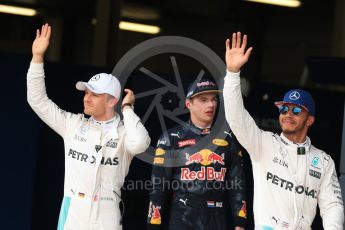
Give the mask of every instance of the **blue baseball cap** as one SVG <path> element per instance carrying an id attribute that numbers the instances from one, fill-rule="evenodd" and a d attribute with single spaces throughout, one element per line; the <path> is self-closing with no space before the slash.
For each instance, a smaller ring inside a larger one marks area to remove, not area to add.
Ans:
<path id="1" fill-rule="evenodd" d="M 281 105 L 289 103 L 301 106 L 302 107 L 308 111 L 310 115 L 315 116 L 315 104 L 313 99 L 310 93 L 304 90 L 298 89 L 294 89 L 289 91 L 284 95 L 283 101 L 278 101 L 274 103 L 277 107 L 280 107 Z"/>
<path id="2" fill-rule="evenodd" d="M 205 93 L 221 93 L 222 91 L 218 89 L 216 82 L 209 78 L 201 78 L 203 79 L 199 79 L 195 80 L 192 84 L 190 84 L 188 89 L 186 93 L 186 98 L 189 99 L 197 95 Z"/>

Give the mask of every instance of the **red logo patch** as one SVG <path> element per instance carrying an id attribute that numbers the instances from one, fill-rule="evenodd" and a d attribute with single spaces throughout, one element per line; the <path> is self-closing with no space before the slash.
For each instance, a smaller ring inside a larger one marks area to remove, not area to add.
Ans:
<path id="1" fill-rule="evenodd" d="M 189 139 L 187 140 L 186 140 L 178 142 L 179 149 L 180 148 L 185 146 L 194 145 L 196 144 L 196 140 L 194 139 Z"/>

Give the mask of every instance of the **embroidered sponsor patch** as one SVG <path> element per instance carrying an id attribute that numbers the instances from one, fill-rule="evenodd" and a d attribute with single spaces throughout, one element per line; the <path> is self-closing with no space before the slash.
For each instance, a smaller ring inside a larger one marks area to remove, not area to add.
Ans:
<path id="1" fill-rule="evenodd" d="M 117 142 L 115 140 L 111 139 L 106 143 L 106 147 L 115 148 L 117 148 Z"/>
<path id="2" fill-rule="evenodd" d="M 223 203 L 221 202 L 216 202 L 216 207 L 221 207 L 219 208 L 223 207 Z"/>
<path id="3" fill-rule="evenodd" d="M 228 146 L 229 144 L 226 140 L 222 139 L 213 139 L 212 142 L 214 145 L 221 146 Z"/>
<path id="4" fill-rule="evenodd" d="M 314 157 L 312 161 L 312 165 L 315 166 L 317 166 L 319 162 L 319 157 Z"/>
<path id="5" fill-rule="evenodd" d="M 207 206 L 212 208 L 215 207 L 215 202 L 213 201 L 207 201 Z"/>
<path id="6" fill-rule="evenodd" d="M 159 141 L 158 139 L 157 145 L 164 145 L 168 142 L 167 141 L 166 139 L 160 139 Z"/>
<path id="7" fill-rule="evenodd" d="M 295 184 L 270 172 L 267 172 L 266 179 L 274 185 L 279 187 L 284 190 L 297 193 L 297 194 L 304 195 L 308 197 L 317 198 L 318 191 L 310 187 L 302 185 Z"/>
<path id="8" fill-rule="evenodd" d="M 242 206 L 240 211 L 238 215 L 241 217 L 246 218 L 247 218 L 247 214 L 246 201 L 242 201 Z"/>
<path id="9" fill-rule="evenodd" d="M 179 148 L 181 148 L 185 146 L 195 145 L 196 144 L 196 140 L 194 139 L 190 139 L 186 140 L 180 141 L 178 143 Z"/>
<path id="10" fill-rule="evenodd" d="M 149 222 L 150 224 L 159 225 L 161 224 L 161 213 L 160 215 L 161 206 L 159 205 L 155 205 L 151 202 L 150 201 L 149 210 L 149 215 L 148 213 Z"/>
<path id="11" fill-rule="evenodd" d="M 160 156 L 165 154 L 165 150 L 161 148 L 157 148 L 155 152 L 156 157 L 157 156 Z"/>
<path id="12" fill-rule="evenodd" d="M 203 129 L 201 133 L 202 134 L 209 134 L 210 133 L 210 129 L 208 128 L 204 129 Z"/>
<path id="13" fill-rule="evenodd" d="M 154 160 L 153 164 L 164 164 L 164 158 L 160 157 L 155 157 Z"/>
<path id="14" fill-rule="evenodd" d="M 199 151 L 199 152 L 191 154 L 187 153 L 185 153 L 186 157 L 186 165 L 188 165 L 194 163 L 201 164 L 205 166 L 209 165 L 213 163 L 214 164 L 218 163 L 223 165 L 225 164 L 224 160 L 225 156 L 225 154 L 223 153 L 219 155 L 216 153 L 208 149 L 203 149 Z"/>
<path id="15" fill-rule="evenodd" d="M 201 180 L 199 181 L 207 180 L 224 181 L 224 180 L 226 173 L 227 168 L 222 167 L 220 171 L 216 171 L 213 167 L 208 167 L 202 166 L 200 170 L 199 171 L 195 171 L 191 170 L 188 168 L 181 168 L 181 175 L 180 180 L 184 181 L 188 181 Z"/>
<path id="16" fill-rule="evenodd" d="M 309 175 L 316 178 L 320 179 L 321 177 L 321 173 L 313 170 L 311 169 L 309 169 Z"/>

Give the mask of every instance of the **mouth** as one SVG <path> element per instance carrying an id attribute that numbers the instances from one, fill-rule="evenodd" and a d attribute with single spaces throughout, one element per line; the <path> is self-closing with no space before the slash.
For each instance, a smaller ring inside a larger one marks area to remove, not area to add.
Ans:
<path id="1" fill-rule="evenodd" d="M 292 125 L 294 125 L 296 123 L 292 120 L 288 119 L 284 119 L 283 122 L 283 124 Z"/>
<path id="2" fill-rule="evenodd" d="M 206 111 L 205 114 L 209 116 L 213 116 L 214 112 L 212 111 Z"/>

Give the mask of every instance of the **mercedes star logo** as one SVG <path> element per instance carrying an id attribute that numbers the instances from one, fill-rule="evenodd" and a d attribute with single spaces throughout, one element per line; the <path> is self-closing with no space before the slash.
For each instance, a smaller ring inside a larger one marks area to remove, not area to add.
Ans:
<path id="1" fill-rule="evenodd" d="M 300 94 L 296 91 L 294 91 L 290 93 L 289 98 L 292 100 L 298 100 L 300 98 Z"/>

